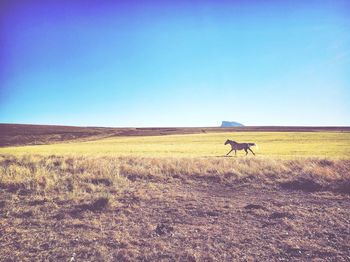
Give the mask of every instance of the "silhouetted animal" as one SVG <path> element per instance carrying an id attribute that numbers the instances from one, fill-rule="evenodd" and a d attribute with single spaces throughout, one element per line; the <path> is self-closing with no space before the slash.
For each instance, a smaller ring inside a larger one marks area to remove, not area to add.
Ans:
<path id="1" fill-rule="evenodd" d="M 228 155 L 234 150 L 236 156 L 236 151 L 239 150 L 243 150 L 246 152 L 246 156 L 248 153 L 248 149 L 254 156 L 255 154 L 251 149 L 250 147 L 253 146 L 255 146 L 255 143 L 239 143 L 235 141 L 229 139 L 224 143 L 225 145 L 230 144 L 232 148 L 226 155 Z"/>

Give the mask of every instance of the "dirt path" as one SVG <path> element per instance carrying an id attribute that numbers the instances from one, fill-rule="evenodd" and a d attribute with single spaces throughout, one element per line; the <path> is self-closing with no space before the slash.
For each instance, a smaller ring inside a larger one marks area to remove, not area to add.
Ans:
<path id="1" fill-rule="evenodd" d="M 105 210 L 97 212 L 77 209 L 78 205 L 67 201 L 53 201 L 33 202 L 29 197 L 22 197 L 10 203 L 8 194 L 1 192 L 0 233 L 0 260 L 6 261 L 47 259 L 57 261 L 104 261 L 108 260 L 121 261 L 252 261 L 309 261 L 316 258 L 328 261 L 350 261 L 350 195 L 339 195 L 327 192 L 311 193 L 270 189 L 259 189 L 259 185 L 252 185 L 232 187 L 213 181 L 202 180 L 176 181 L 169 183 L 154 182 L 150 185 L 141 181 L 136 181 L 137 189 L 115 199 L 117 205 Z"/>

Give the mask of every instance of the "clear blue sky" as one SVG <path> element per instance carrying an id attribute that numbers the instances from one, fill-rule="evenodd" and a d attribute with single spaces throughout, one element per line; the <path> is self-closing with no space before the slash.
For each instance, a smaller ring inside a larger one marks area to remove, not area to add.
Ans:
<path id="1" fill-rule="evenodd" d="M 224 120 L 237 121 L 247 125 L 350 125 L 350 1 L 214 1 L 95 1 L 87 0 L 33 1 L 1 0 L 0 8 L 0 123 L 18 123 L 111 126 L 119 127 L 170 126 L 217 126 Z"/>

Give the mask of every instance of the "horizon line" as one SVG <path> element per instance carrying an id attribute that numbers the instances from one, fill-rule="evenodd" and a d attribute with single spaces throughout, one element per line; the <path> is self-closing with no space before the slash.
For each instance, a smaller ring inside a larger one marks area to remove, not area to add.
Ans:
<path id="1" fill-rule="evenodd" d="M 295 128 L 299 127 L 310 128 L 339 128 L 343 127 L 346 128 L 350 128 L 350 125 L 252 125 L 234 126 L 230 127 L 212 126 L 117 126 L 85 125 L 78 125 L 56 124 L 44 124 L 22 123 L 18 123 L 0 122 L 0 125 L 20 125 L 43 126 L 49 126 L 66 127 L 70 127 L 93 128 L 118 128 L 122 129 L 133 128 L 153 128 L 157 129 L 164 128 L 220 128 L 224 129 L 237 128 L 244 128 L 249 127 L 247 128 L 264 127 L 295 127 Z"/>

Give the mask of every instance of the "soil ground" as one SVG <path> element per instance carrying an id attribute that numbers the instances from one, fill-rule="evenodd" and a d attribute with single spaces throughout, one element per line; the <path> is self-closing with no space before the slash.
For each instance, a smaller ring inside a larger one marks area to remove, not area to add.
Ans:
<path id="1" fill-rule="evenodd" d="M 56 199 L 51 201 L 20 195 L 16 198 L 9 192 L 0 192 L 0 245 L 1 261 L 37 260 L 58 261 L 288 261 L 350 261 L 350 195 L 325 191 L 309 192 L 262 186 L 255 183 L 228 185 L 209 177 L 203 178 L 196 178 L 185 180 L 177 179 L 166 182 L 135 180 L 128 191 L 112 197 L 115 204 L 105 208 L 102 203 L 87 204 Z"/>

